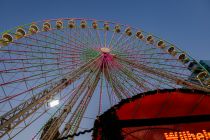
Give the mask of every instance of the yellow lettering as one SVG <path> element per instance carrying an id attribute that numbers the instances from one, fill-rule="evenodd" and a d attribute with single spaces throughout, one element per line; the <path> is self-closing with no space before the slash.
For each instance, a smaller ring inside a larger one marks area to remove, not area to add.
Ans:
<path id="1" fill-rule="evenodd" d="M 206 132 L 206 130 L 202 130 L 202 132 L 200 132 L 193 134 L 195 133 L 190 133 L 189 131 L 175 132 L 164 133 L 164 135 L 166 139 L 167 140 L 210 140 L 210 132 Z"/>
<path id="2" fill-rule="evenodd" d="M 204 140 L 204 135 L 201 133 L 197 133 L 196 136 L 197 140 Z"/>
<path id="3" fill-rule="evenodd" d="M 204 135 L 207 140 L 209 139 L 208 135 L 206 131 L 207 130 L 202 130 Z"/>
<path id="4" fill-rule="evenodd" d="M 178 140 L 178 136 L 177 132 L 173 132 L 175 133 L 171 132 L 168 134 L 169 133 L 164 133 L 166 140 Z"/>
<path id="5" fill-rule="evenodd" d="M 208 137 L 210 137 L 210 132 L 207 133 Z"/>

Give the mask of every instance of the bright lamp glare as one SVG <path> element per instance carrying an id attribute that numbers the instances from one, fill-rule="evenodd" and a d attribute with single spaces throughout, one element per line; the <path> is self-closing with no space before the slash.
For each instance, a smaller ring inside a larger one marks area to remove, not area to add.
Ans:
<path id="1" fill-rule="evenodd" d="M 49 102 L 49 106 L 52 107 L 57 106 L 59 104 L 59 100 L 53 100 Z"/>

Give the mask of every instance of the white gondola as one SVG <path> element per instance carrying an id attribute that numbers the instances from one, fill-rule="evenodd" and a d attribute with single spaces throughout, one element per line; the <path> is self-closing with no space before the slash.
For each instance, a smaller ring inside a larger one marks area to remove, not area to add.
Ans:
<path id="1" fill-rule="evenodd" d="M 58 29 L 62 29 L 63 27 L 63 22 L 59 20 L 60 21 L 56 21 L 56 28 Z"/>
<path id="2" fill-rule="evenodd" d="M 51 30 L 51 24 L 49 22 L 45 22 L 43 25 L 43 31 L 47 31 Z"/>
<path id="3" fill-rule="evenodd" d="M 129 26 L 125 31 L 125 33 L 129 36 L 133 35 L 132 34 L 131 28 Z"/>
<path id="4" fill-rule="evenodd" d="M 207 77 L 208 73 L 205 71 L 201 72 L 196 76 L 199 80 L 202 80 Z"/>
<path id="5" fill-rule="evenodd" d="M 87 27 L 87 24 L 85 20 L 82 20 L 80 24 L 80 27 L 84 29 L 85 28 Z"/>
<path id="6" fill-rule="evenodd" d="M 183 53 L 179 55 L 178 58 L 180 61 L 183 61 L 186 57 L 187 56 Z"/>
<path id="7" fill-rule="evenodd" d="M 76 27 L 75 21 L 74 20 L 70 20 L 68 23 L 69 28 L 71 28 L 71 29 Z"/>
<path id="8" fill-rule="evenodd" d="M 175 47 L 171 46 L 172 47 L 169 47 L 167 51 L 169 51 L 167 52 L 173 56 L 175 56 L 177 54 L 177 50 L 176 52 Z"/>
<path id="9" fill-rule="evenodd" d="M 153 39 L 152 35 L 149 35 L 149 37 L 148 35 L 146 39 L 149 44 L 153 44 L 154 43 L 154 39 Z"/>
<path id="10" fill-rule="evenodd" d="M 184 64 L 188 63 L 190 60 L 190 59 L 185 56 L 187 55 L 183 53 L 179 55 L 178 59 Z"/>
<path id="11" fill-rule="evenodd" d="M 166 46 L 163 40 L 161 40 L 157 42 L 157 47 L 163 49 L 166 47 Z"/>
<path id="12" fill-rule="evenodd" d="M 115 31 L 117 33 L 118 33 L 122 30 L 120 30 L 120 26 L 118 25 L 117 25 L 116 24 L 114 32 Z"/>
<path id="13" fill-rule="evenodd" d="M 136 31 L 136 37 L 140 39 L 143 39 L 144 37 L 142 33 L 140 32 L 142 31 L 138 31 L 137 33 Z"/>
<path id="14" fill-rule="evenodd" d="M 32 24 L 29 29 L 29 33 L 32 34 L 34 34 L 38 32 L 39 30 L 38 26 L 36 24 Z"/>
<path id="15" fill-rule="evenodd" d="M 25 36 L 26 34 L 25 30 L 23 28 L 19 28 L 16 30 L 15 37 L 17 39 L 19 39 Z"/>
<path id="16" fill-rule="evenodd" d="M 0 45 L 2 46 L 6 46 L 10 43 L 13 42 L 13 38 L 12 35 L 9 34 L 9 33 L 5 33 L 2 35 L 2 39 L 0 41 Z"/>
<path id="17" fill-rule="evenodd" d="M 93 21 L 92 26 L 95 30 L 96 29 L 98 28 L 98 24 L 97 21 Z"/>
<path id="18" fill-rule="evenodd" d="M 110 28 L 108 23 L 104 23 L 104 29 L 108 31 Z"/>

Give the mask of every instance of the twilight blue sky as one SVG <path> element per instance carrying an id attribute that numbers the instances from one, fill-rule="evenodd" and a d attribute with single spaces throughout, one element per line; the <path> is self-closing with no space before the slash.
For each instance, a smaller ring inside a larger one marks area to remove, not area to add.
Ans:
<path id="1" fill-rule="evenodd" d="M 19 0 L 0 0 L 0 33 L 16 26 L 41 20 L 55 18 L 78 17 L 91 18 L 114 21 L 126 24 L 143 29 L 144 31 L 149 32 L 166 40 L 174 44 L 189 54 L 194 58 L 198 60 L 203 59 L 210 59 L 210 0 L 82 0 Z"/>
<path id="2" fill-rule="evenodd" d="M 210 0 L 128 0 L 82 0 L 33 0 L 1 0 L 0 17 L 0 32 L 12 28 L 12 27 L 40 20 L 53 18 L 70 17 L 84 17 L 109 20 L 127 24 L 135 27 L 139 27 L 145 31 L 150 32 L 168 41 L 173 43 L 185 51 L 186 51 L 193 57 L 197 59 L 210 59 Z"/>

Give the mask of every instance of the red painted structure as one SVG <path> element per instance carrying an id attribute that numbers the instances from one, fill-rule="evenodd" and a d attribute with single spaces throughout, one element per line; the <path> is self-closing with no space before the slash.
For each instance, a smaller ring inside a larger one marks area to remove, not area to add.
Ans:
<path id="1" fill-rule="evenodd" d="M 170 134 L 168 133 L 175 134 L 177 131 L 177 140 L 182 138 L 186 134 L 178 132 L 184 132 L 188 131 L 195 134 L 199 132 L 204 132 L 201 130 L 205 130 L 210 133 L 210 96 L 205 92 L 195 90 L 183 89 L 175 89 L 171 90 L 166 90 L 162 90 L 152 91 L 138 95 L 137 95 L 132 98 L 126 99 L 121 102 L 110 109 L 98 118 L 95 122 L 95 127 L 93 135 L 93 140 L 116 140 L 120 139 L 131 140 L 139 139 L 148 140 L 159 140 L 166 139 L 165 133 Z M 193 134 L 192 136 L 188 136 L 188 138 L 193 138 Z M 210 134 L 209 137 L 210 140 Z"/>

